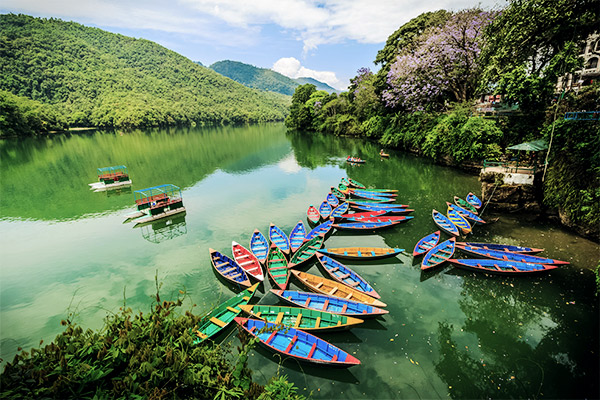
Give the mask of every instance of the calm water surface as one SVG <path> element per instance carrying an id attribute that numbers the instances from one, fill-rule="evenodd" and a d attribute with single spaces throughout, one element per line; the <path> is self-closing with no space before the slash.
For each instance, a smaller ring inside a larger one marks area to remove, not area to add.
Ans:
<path id="1" fill-rule="evenodd" d="M 288 376 L 304 394 L 312 393 L 314 398 L 597 398 L 599 394 L 599 310 L 592 270 L 600 258 L 598 245 L 555 226 L 518 216 L 495 215 L 499 221 L 476 229 L 471 240 L 513 243 L 545 248 L 544 255 L 572 262 L 544 276 L 519 278 L 477 275 L 446 266 L 431 273 L 421 273 L 419 263 L 410 256 L 416 240 L 437 229 L 431 218 L 431 209 L 445 210 L 445 202 L 469 192 L 481 193 L 476 177 L 395 151 L 388 160 L 379 159 L 376 144 L 313 134 L 288 134 L 282 124 L 233 128 L 154 130 L 125 133 L 97 133 L 30 140 L 0 140 L 0 231 L 1 235 L 0 316 L 1 359 L 10 361 L 19 347 L 28 348 L 53 339 L 61 330 L 60 320 L 69 317 L 85 327 L 99 328 L 105 316 L 124 304 L 146 312 L 151 307 L 155 276 L 162 282 L 162 298 L 175 298 L 180 289 L 189 292 L 187 307 L 200 314 L 235 293 L 215 277 L 208 255 L 209 246 L 229 254 L 232 239 L 246 245 L 255 227 L 265 234 L 271 221 L 289 233 L 298 220 L 306 222 L 307 205 L 322 203 L 330 187 L 346 176 L 372 186 L 400 189 L 399 201 L 415 209 L 415 219 L 380 234 L 358 235 L 335 231 L 325 242 L 326 247 L 355 246 L 385 246 L 405 248 L 406 253 L 396 258 L 367 263 L 345 263 L 373 284 L 391 313 L 346 332 L 320 335 L 359 358 L 363 364 L 344 371 L 311 366 L 280 357 L 258 347 L 249 361 L 259 383 L 278 372 Z M 128 166 L 135 190 L 170 182 L 182 188 L 187 215 L 138 229 L 123 223 L 124 216 L 133 210 L 133 191 L 92 193 L 86 185 L 96 180 L 96 168 L 122 164 Z M 253 301 L 263 304 L 277 304 L 267 282 Z M 364 166 L 349 166 L 344 160 L 349 153 L 368 160 Z M 219 338 L 236 341 L 231 329 Z M 314 264 L 308 272 L 321 274 Z"/>

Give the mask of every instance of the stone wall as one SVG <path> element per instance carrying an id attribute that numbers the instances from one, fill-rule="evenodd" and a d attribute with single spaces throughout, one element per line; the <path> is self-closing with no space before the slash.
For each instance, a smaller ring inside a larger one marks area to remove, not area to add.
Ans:
<path id="1" fill-rule="evenodd" d="M 519 212 L 523 211 L 532 214 L 541 214 L 541 193 L 536 184 L 505 184 L 505 181 L 511 182 L 518 181 L 513 174 L 508 174 L 503 172 L 491 171 L 489 169 L 486 171 L 481 171 L 479 180 L 482 182 L 482 201 L 486 204 L 488 209 L 497 211 L 512 212 Z M 522 179 L 528 182 L 533 181 L 530 179 Z M 534 183 L 537 180 L 533 179 Z"/>

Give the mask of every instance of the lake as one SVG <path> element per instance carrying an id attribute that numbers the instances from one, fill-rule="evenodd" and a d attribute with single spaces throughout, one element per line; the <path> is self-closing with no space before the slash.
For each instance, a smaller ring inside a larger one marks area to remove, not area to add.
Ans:
<path id="1" fill-rule="evenodd" d="M 391 313 L 344 332 L 319 335 L 360 359 L 361 365 L 343 371 L 302 364 L 257 347 L 248 361 L 259 384 L 278 372 L 294 382 L 302 395 L 312 392 L 313 398 L 593 398 L 599 395 L 599 310 L 593 270 L 600 257 L 600 247 L 555 225 L 518 215 L 494 215 L 484 212 L 484 218 L 499 218 L 497 222 L 475 228 L 470 240 L 514 244 L 545 248 L 542 255 L 571 262 L 545 275 L 525 277 L 485 276 L 445 266 L 422 274 L 419 259 L 412 260 L 412 250 L 418 239 L 438 229 L 431 219 L 432 208 L 445 212 L 446 202 L 470 192 L 482 193 L 477 177 L 458 170 L 436 165 L 430 161 L 390 150 L 390 159 L 380 159 L 378 145 L 366 141 L 307 133 L 287 133 L 282 123 L 239 127 L 172 129 L 157 129 L 127 132 L 93 132 L 33 139 L 0 141 L 0 231 L 1 235 L 0 304 L 1 359 L 10 361 L 20 347 L 27 349 L 52 340 L 61 330 L 60 321 L 67 318 L 85 327 L 100 328 L 104 317 L 124 305 L 147 312 L 156 293 L 155 276 L 161 284 L 162 299 L 176 299 L 180 290 L 187 292 L 186 307 L 199 315 L 236 293 L 215 277 L 207 251 L 210 247 L 231 255 L 232 240 L 247 246 L 254 228 L 266 234 L 271 221 L 288 233 L 300 219 L 308 226 L 305 214 L 309 204 L 319 205 L 342 177 L 350 177 L 371 187 L 399 189 L 398 201 L 415 209 L 413 220 L 376 234 L 332 233 L 324 247 L 368 246 L 404 248 L 403 255 L 374 262 L 344 262 L 373 285 Z M 133 209 L 133 191 L 166 183 L 181 186 L 186 215 L 138 228 L 122 222 Z M 127 165 L 134 186 L 128 190 L 94 193 L 87 184 L 95 181 L 97 167 Z M 266 281 L 252 303 L 278 304 Z M 355 167 L 344 161 L 351 154 L 368 161 Z M 231 328 L 218 339 L 237 341 Z M 322 276 L 315 264 L 305 271 Z M 292 289 L 302 289 L 292 281 Z"/>

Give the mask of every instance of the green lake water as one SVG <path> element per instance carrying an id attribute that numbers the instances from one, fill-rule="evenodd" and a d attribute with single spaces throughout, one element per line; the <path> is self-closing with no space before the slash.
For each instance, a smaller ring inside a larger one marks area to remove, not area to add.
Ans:
<path id="1" fill-rule="evenodd" d="M 376 143 L 314 134 L 287 133 L 283 124 L 243 127 L 182 129 L 60 135 L 51 138 L 0 141 L 0 338 L 3 363 L 12 359 L 19 347 L 27 349 L 52 340 L 61 330 L 60 321 L 68 317 L 84 327 L 99 328 L 107 314 L 126 304 L 135 309 L 149 311 L 155 292 L 155 275 L 162 284 L 162 299 L 175 299 L 181 289 L 189 293 L 187 308 L 201 314 L 236 293 L 215 277 L 207 252 L 210 247 L 231 255 L 232 240 L 247 245 L 255 227 L 265 234 L 271 221 L 288 233 L 300 219 L 308 226 L 305 214 L 309 204 L 318 205 L 343 176 L 353 178 L 372 187 L 399 189 L 399 201 L 415 209 L 413 220 L 377 234 L 332 233 L 324 247 L 365 246 L 406 248 L 400 257 L 373 262 L 345 262 L 374 286 L 391 313 L 346 332 L 319 335 L 357 357 L 363 364 L 344 370 L 300 364 L 256 347 L 249 361 L 259 384 L 278 372 L 289 377 L 302 392 L 320 398 L 597 398 L 599 394 L 599 309 L 593 270 L 600 258 L 599 246 L 550 223 L 513 215 L 483 215 L 498 222 L 475 228 L 470 240 L 527 245 L 546 249 L 542 255 L 572 262 L 545 275 L 526 277 L 485 276 L 445 266 L 425 275 L 410 254 L 418 239 L 437 229 L 430 216 L 433 208 L 443 211 L 454 196 L 481 192 L 477 177 L 402 153 L 390 151 L 390 159 L 380 159 Z M 182 217 L 138 228 L 123 223 L 124 216 L 134 210 L 132 191 L 165 183 L 181 186 L 187 213 Z M 93 193 L 86 184 L 96 181 L 96 168 L 125 164 L 133 181 L 133 189 L 117 192 Z M 267 281 L 252 302 L 278 304 Z M 351 166 L 344 161 L 348 154 L 368 160 L 363 166 Z M 237 341 L 231 327 L 219 339 Z M 315 264 L 305 271 L 321 275 Z"/>

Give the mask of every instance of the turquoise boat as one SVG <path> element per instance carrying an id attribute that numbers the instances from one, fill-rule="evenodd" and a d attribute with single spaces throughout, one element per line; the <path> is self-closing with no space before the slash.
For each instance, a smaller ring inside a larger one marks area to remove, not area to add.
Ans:
<path id="1" fill-rule="evenodd" d="M 455 242 L 456 238 L 453 237 L 437 245 L 427 252 L 422 261 L 421 266 L 421 270 L 426 270 L 434 267 L 441 264 L 446 261 L 450 259 L 454 253 L 455 249 Z"/>
<path id="2" fill-rule="evenodd" d="M 300 247 L 304 243 L 306 234 L 306 230 L 302 221 L 299 221 L 294 227 L 290 233 L 289 238 L 290 246 L 292 253 L 296 252 Z"/>
<path id="3" fill-rule="evenodd" d="M 426 236 L 418 241 L 413 251 L 413 257 L 415 257 L 426 253 L 438 244 L 440 237 L 440 232 L 439 230 L 435 232 Z"/>
<path id="4" fill-rule="evenodd" d="M 249 247 L 251 251 L 262 264 L 264 264 L 266 260 L 268 252 L 269 246 L 266 237 L 256 228 L 251 236 Z"/>

